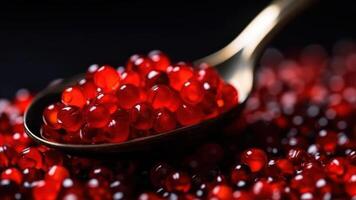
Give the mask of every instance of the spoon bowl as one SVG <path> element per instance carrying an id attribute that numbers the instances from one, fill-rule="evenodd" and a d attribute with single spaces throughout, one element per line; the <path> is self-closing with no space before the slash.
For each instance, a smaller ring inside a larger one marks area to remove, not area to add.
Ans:
<path id="1" fill-rule="evenodd" d="M 216 127 L 233 119 L 240 115 L 245 103 L 253 88 L 254 82 L 255 67 L 255 62 L 266 43 L 277 31 L 284 24 L 293 16 L 305 7 L 312 0 L 276 0 L 264 9 L 232 42 L 222 49 L 208 56 L 193 62 L 197 64 L 205 62 L 215 67 L 223 79 L 235 87 L 239 94 L 238 105 L 217 117 L 192 126 L 181 127 L 171 131 L 155 135 L 135 139 L 120 143 L 86 144 L 66 144 L 49 141 L 41 137 L 42 112 L 46 106 L 52 103 L 60 101 L 61 93 L 65 88 L 74 84 L 84 77 L 84 75 L 79 75 L 69 79 L 61 81 L 51 85 L 37 95 L 25 113 L 24 118 L 24 124 L 26 133 L 37 142 L 50 147 L 60 149 L 68 153 L 81 154 L 96 154 L 127 153 L 147 149 L 151 149 L 160 146 L 171 146 L 172 143 L 189 143 L 189 141 L 199 141 L 211 132 L 212 127 Z"/>
<path id="2" fill-rule="evenodd" d="M 62 91 L 67 87 L 76 83 L 84 77 L 84 75 L 80 75 L 70 79 L 64 80 L 48 87 L 39 94 L 33 101 L 26 112 L 24 117 L 26 133 L 33 139 L 41 144 L 54 148 L 57 148 L 69 153 L 80 154 L 85 154 L 89 153 L 94 154 L 99 154 L 124 153 L 150 149 L 166 145 L 171 146 L 173 142 L 177 142 L 177 138 L 187 141 L 192 141 L 201 139 L 206 133 L 211 132 L 210 127 L 215 127 L 219 124 L 233 118 L 242 111 L 243 106 L 237 106 L 217 118 L 204 121 L 196 125 L 183 127 L 167 132 L 155 135 L 135 139 L 120 143 L 87 144 L 68 144 L 49 141 L 41 137 L 42 113 L 45 108 L 52 103 L 60 101 Z"/>

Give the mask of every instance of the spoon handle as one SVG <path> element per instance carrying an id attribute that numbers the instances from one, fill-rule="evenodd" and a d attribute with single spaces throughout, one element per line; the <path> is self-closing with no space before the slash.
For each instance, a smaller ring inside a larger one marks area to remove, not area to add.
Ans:
<path id="1" fill-rule="evenodd" d="M 196 63 L 206 62 L 212 65 L 212 66 L 216 66 L 224 62 L 243 50 L 246 57 L 254 56 L 258 50 L 260 50 L 272 35 L 278 31 L 288 20 L 301 11 L 314 0 L 275 0 L 258 14 L 238 36 L 231 42 L 226 46 L 220 50 L 208 56 L 198 60 Z"/>

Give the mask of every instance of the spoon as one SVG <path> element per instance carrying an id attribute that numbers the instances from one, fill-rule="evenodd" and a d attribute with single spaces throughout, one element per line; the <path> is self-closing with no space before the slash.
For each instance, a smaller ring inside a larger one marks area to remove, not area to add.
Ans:
<path id="1" fill-rule="evenodd" d="M 69 153 L 80 154 L 97 154 L 126 153 L 149 148 L 161 145 L 169 145 L 173 141 L 183 144 L 206 136 L 209 129 L 236 117 L 240 115 L 246 101 L 252 90 L 254 81 L 254 72 L 255 62 L 259 54 L 269 39 L 274 34 L 292 17 L 309 4 L 313 0 L 275 0 L 256 16 L 250 24 L 230 43 L 222 49 L 193 63 L 196 64 L 204 62 L 208 63 L 216 68 L 223 79 L 234 86 L 239 91 L 239 104 L 227 112 L 213 119 L 207 120 L 193 126 L 183 127 L 167 132 L 156 135 L 139 138 L 120 143 L 88 144 L 66 144 L 49 141 L 41 137 L 40 132 L 42 121 L 42 113 L 45 107 L 60 100 L 61 93 L 65 88 L 74 84 L 79 80 L 85 75 L 79 75 L 70 79 L 59 81 L 49 86 L 37 95 L 25 113 L 24 118 L 24 124 L 26 133 L 37 142 L 46 146 L 59 149 Z"/>

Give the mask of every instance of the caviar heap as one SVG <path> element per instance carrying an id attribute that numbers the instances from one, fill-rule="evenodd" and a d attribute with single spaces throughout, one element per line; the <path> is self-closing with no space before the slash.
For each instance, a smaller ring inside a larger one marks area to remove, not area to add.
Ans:
<path id="1" fill-rule="evenodd" d="M 349 43 L 341 43 L 335 46 L 333 56 L 327 57 L 323 49 L 317 46 L 308 47 L 296 58 L 283 57 L 277 50 L 268 50 L 262 60 L 256 90 L 247 102 L 245 111 L 242 117 L 233 123 L 223 126 L 223 130 L 218 129 L 220 137 L 180 151 L 154 152 L 152 156 L 136 157 L 122 159 L 118 156 L 98 159 L 79 157 L 65 154 L 59 151 L 35 144 L 25 134 L 22 127 L 22 114 L 24 109 L 31 100 L 31 95 L 22 90 L 13 101 L 0 100 L 0 199 L 67 200 L 71 199 L 84 200 L 123 200 L 127 199 L 148 200 L 208 200 L 296 199 L 309 200 L 356 199 L 356 83 L 354 78 L 356 74 L 356 45 Z"/>
<path id="2" fill-rule="evenodd" d="M 137 138 L 167 132 L 180 127 L 193 125 L 215 117 L 222 113 L 227 111 L 238 103 L 238 93 L 234 87 L 224 82 L 213 68 L 206 64 L 201 64 L 195 68 L 189 64 L 182 61 L 172 65 L 169 58 L 162 51 L 151 51 L 147 56 L 137 55 L 131 56 L 125 68 L 121 67 L 117 70 L 107 65 L 100 67 L 94 65 L 89 68 L 86 76 L 75 85 L 67 88 L 63 91 L 61 101 L 50 105 L 43 111 L 43 119 L 42 136 L 49 140 L 65 143 L 80 143 L 85 144 L 108 143 L 118 143 Z"/>

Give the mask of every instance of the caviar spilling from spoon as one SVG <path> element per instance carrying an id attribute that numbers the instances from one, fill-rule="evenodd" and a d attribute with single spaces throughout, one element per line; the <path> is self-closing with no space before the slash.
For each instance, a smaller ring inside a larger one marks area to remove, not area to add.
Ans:
<path id="1" fill-rule="evenodd" d="M 277 50 L 267 51 L 262 60 L 262 65 L 256 89 L 247 103 L 245 112 L 241 118 L 227 126 L 220 132 L 224 137 L 195 146 L 182 152 L 159 152 L 164 155 L 139 158 L 121 159 L 119 156 L 101 160 L 74 156 L 36 144 L 24 133 L 22 126 L 22 117 L 23 109 L 33 98 L 28 92 L 20 92 L 13 101 L 0 100 L 0 199 L 33 199 L 37 200 L 74 199 L 82 200 L 113 199 L 163 200 L 180 199 L 186 200 L 211 199 L 221 200 L 280 199 L 356 199 L 356 150 L 355 121 L 356 83 L 354 79 L 356 72 L 356 46 L 351 43 L 336 46 L 333 56 L 328 58 L 320 47 L 313 46 L 304 50 L 298 60 L 285 58 Z M 127 114 L 118 114 L 117 119 L 126 118 Z"/>
<path id="2" fill-rule="evenodd" d="M 185 62 L 171 63 L 170 59 L 161 51 L 152 51 L 147 56 L 139 55 L 131 56 L 125 68 L 116 69 L 107 65 L 100 67 L 94 65 L 89 68 L 85 77 L 76 84 L 65 89 L 62 93 L 61 101 L 50 105 L 43 111 L 43 119 L 42 136 L 46 139 L 57 142 L 68 143 L 95 144 L 100 143 L 118 143 L 137 138 L 171 131 L 180 127 L 190 126 L 215 117 L 229 110 L 238 103 L 238 94 L 235 88 L 222 80 L 214 69 L 206 64 L 195 67 Z"/>

